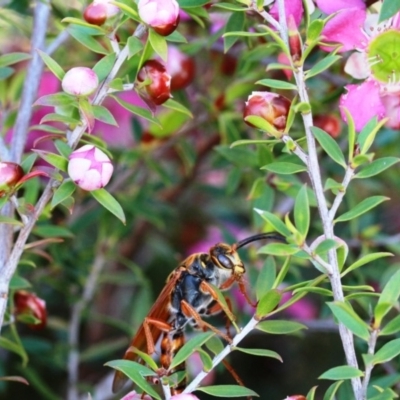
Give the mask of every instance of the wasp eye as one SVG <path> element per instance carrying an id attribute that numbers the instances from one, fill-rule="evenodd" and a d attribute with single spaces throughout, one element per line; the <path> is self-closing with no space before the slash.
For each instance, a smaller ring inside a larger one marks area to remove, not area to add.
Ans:
<path id="1" fill-rule="evenodd" d="M 232 265 L 231 261 L 228 257 L 223 254 L 219 254 L 217 257 L 217 258 L 219 262 L 223 267 L 228 269 L 232 269 Z"/>

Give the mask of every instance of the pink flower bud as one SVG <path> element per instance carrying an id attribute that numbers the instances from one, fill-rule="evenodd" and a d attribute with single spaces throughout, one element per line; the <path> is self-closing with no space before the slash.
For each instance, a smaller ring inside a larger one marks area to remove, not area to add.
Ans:
<path id="1" fill-rule="evenodd" d="M 179 3 L 175 0 L 139 0 L 138 5 L 138 9 L 139 15 L 143 22 L 151 27 L 159 34 L 163 36 L 167 36 L 175 30 L 179 22 Z"/>
<path id="2" fill-rule="evenodd" d="M 104 152 L 92 145 L 84 145 L 84 146 L 76 150 L 69 155 L 68 173 L 71 179 L 81 188 L 88 191 L 96 190 L 104 187 L 109 181 L 113 172 L 113 167 L 109 158 Z"/>
<path id="3" fill-rule="evenodd" d="M 107 9 L 105 5 L 103 4 L 98 4 L 90 3 L 86 8 L 83 15 L 85 21 L 91 24 L 100 26 L 104 24 L 107 19 Z"/>
<path id="4" fill-rule="evenodd" d="M 99 83 L 98 78 L 95 72 L 89 68 L 85 67 L 76 67 L 69 70 L 65 75 L 62 81 L 62 87 L 65 92 L 72 95 L 77 96 L 87 96 L 94 92 L 97 88 Z"/>
<path id="5" fill-rule="evenodd" d="M 138 393 L 134 390 L 128 393 L 122 398 L 119 400 L 151 400 L 153 399 L 149 396 L 147 395 L 141 396 L 143 395 Z"/>
<path id="6" fill-rule="evenodd" d="M 19 180 L 23 177 L 24 173 L 20 165 L 12 162 L 0 162 L 0 197 L 4 195 L 7 190 L 13 188 Z"/>
<path id="7" fill-rule="evenodd" d="M 184 393 L 186 394 L 181 394 L 175 395 L 170 398 L 170 400 L 200 400 L 195 395 L 191 394 L 188 394 Z"/>
<path id="8" fill-rule="evenodd" d="M 120 12 L 120 9 L 116 6 L 113 4 L 109 4 L 113 1 L 111 0 L 94 0 L 93 3 L 95 5 L 104 5 L 106 8 L 106 14 L 107 18 L 110 18 L 116 15 Z"/>
<path id="9" fill-rule="evenodd" d="M 168 46 L 168 57 L 167 61 L 166 66 L 168 72 L 171 76 L 171 90 L 177 90 L 182 89 L 189 85 L 193 81 L 195 74 L 195 64 L 193 59 L 187 55 L 181 52 L 177 47 L 173 46 Z"/>
<path id="10" fill-rule="evenodd" d="M 171 97 L 170 90 L 171 80 L 171 76 L 167 73 L 166 69 L 163 64 L 156 60 L 147 60 L 144 64 L 138 74 L 137 78 L 138 82 L 144 82 L 145 82 L 144 88 L 145 88 L 146 94 L 141 93 L 144 100 L 149 100 L 156 105 L 160 105 L 167 101 Z M 145 81 L 150 81 L 147 84 Z"/>
<path id="11" fill-rule="evenodd" d="M 249 97 L 246 103 L 243 115 L 244 118 L 248 116 L 253 115 L 263 118 L 278 130 L 283 131 L 286 126 L 286 122 L 290 107 L 291 101 L 285 97 L 275 93 L 269 92 L 253 92 Z M 254 127 L 250 122 L 245 122 L 250 126 Z"/>
<path id="12" fill-rule="evenodd" d="M 41 322 L 37 324 L 29 324 L 28 326 L 32 329 L 42 329 L 46 326 L 47 318 L 46 302 L 42 299 L 38 297 L 33 293 L 28 292 L 23 290 L 19 290 L 14 293 L 15 315 L 30 315 L 34 317 Z"/>

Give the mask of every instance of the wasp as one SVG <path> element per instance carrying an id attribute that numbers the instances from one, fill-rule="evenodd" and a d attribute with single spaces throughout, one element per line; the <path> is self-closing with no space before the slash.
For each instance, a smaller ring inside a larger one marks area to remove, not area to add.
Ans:
<path id="1" fill-rule="evenodd" d="M 130 349 L 134 348 L 152 355 L 155 351 L 155 346 L 162 333 L 160 362 L 163 370 L 171 374 L 185 368 L 184 362 L 173 370 L 169 371 L 172 359 L 184 344 L 184 330 L 188 324 L 204 330 L 210 329 L 229 342 L 231 341 L 230 337 L 207 322 L 202 318 L 224 311 L 228 318 L 232 320 L 233 316 L 228 306 L 219 300 L 215 287 L 223 291 L 228 289 L 236 282 L 249 304 L 256 306 L 249 298 L 243 278 L 245 271 L 245 267 L 238 254 L 237 250 L 252 242 L 264 239 L 282 241 L 286 240 L 277 233 L 261 233 L 242 240 L 232 245 L 224 243 L 219 243 L 211 247 L 208 253 L 196 253 L 189 256 L 169 275 L 165 286 L 133 338 L 129 347 L 123 358 L 134 361 L 141 358 Z M 120 371 L 116 371 L 114 378 L 112 389 L 114 393 L 120 390 L 128 378 Z M 185 378 L 171 388 L 172 394 L 180 394 L 186 386 Z"/>

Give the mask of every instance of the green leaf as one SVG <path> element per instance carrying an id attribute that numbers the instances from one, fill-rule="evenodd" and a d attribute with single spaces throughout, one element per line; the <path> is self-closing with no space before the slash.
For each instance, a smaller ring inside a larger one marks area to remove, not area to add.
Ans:
<path id="1" fill-rule="evenodd" d="M 289 256 L 295 254 L 299 252 L 299 248 L 296 246 L 279 243 L 272 243 L 261 247 L 258 251 L 259 254 L 265 254 L 277 256 Z"/>
<path id="2" fill-rule="evenodd" d="M 61 156 L 62 156 L 68 159 L 71 153 L 72 153 L 72 149 L 71 148 L 64 140 L 56 139 L 54 142 L 54 144 Z"/>
<path id="3" fill-rule="evenodd" d="M 227 23 L 225 27 L 224 33 L 228 33 L 234 31 L 239 31 L 243 30 L 245 21 L 245 14 L 242 12 L 233 12 L 229 18 Z M 224 52 L 227 53 L 229 49 L 233 46 L 238 39 L 238 37 L 234 36 L 223 37 L 224 41 Z"/>
<path id="4" fill-rule="evenodd" d="M 337 391 L 343 382 L 343 380 L 339 380 L 331 385 L 326 392 L 324 396 L 323 400 L 335 400 L 336 398 L 335 396 Z"/>
<path id="5" fill-rule="evenodd" d="M 333 302 L 327 303 L 330 308 L 337 319 L 357 336 L 367 341 L 369 340 L 369 331 L 368 326 L 354 311 L 349 304 L 342 302 L 336 301 L 338 302 Z"/>
<path id="6" fill-rule="evenodd" d="M 288 236 L 292 233 L 290 231 L 282 221 L 274 214 L 268 211 L 257 209 L 253 209 L 267 222 L 271 225 L 273 229 L 284 236 Z"/>
<path id="7" fill-rule="evenodd" d="M 249 7 L 245 7 L 238 5 L 230 3 L 220 2 L 222 3 L 218 3 L 212 4 L 212 8 L 220 8 L 226 10 L 240 12 L 246 11 L 250 8 Z"/>
<path id="8" fill-rule="evenodd" d="M 34 106 L 40 105 L 41 106 L 52 106 L 56 107 L 61 106 L 68 106 L 74 103 L 75 99 L 71 96 L 65 93 L 61 92 L 57 93 L 51 94 L 45 95 L 41 97 L 35 101 Z"/>
<path id="9" fill-rule="evenodd" d="M 14 218 L 5 216 L 4 215 L 0 215 L 0 224 L 6 224 L 18 226 L 23 226 L 24 224 L 20 221 Z"/>
<path id="10" fill-rule="evenodd" d="M 381 7 L 379 16 L 379 20 L 378 22 L 380 23 L 393 16 L 400 10 L 400 0 L 383 0 L 383 3 Z"/>
<path id="11" fill-rule="evenodd" d="M 64 78 L 65 72 L 59 64 L 52 58 L 47 54 L 39 49 L 37 49 L 38 52 L 43 61 L 50 70 L 61 82 L 63 78 Z"/>
<path id="12" fill-rule="evenodd" d="M 297 164 L 288 162 L 274 162 L 269 164 L 262 167 L 261 168 L 273 173 L 291 175 L 297 173 L 302 172 L 307 170 L 307 167 L 301 164 Z"/>
<path id="13" fill-rule="evenodd" d="M 122 2 L 113 1 L 113 5 L 114 4 L 126 15 L 132 19 L 138 22 L 141 22 L 140 18 L 137 11 L 129 6 Z"/>
<path id="14" fill-rule="evenodd" d="M 130 36 L 127 41 L 129 58 L 133 57 L 135 55 L 143 50 L 144 46 L 142 42 L 138 38 L 134 36 Z"/>
<path id="15" fill-rule="evenodd" d="M 96 105 L 97 106 L 93 105 L 92 108 L 93 114 L 95 119 L 103 122 L 110 125 L 117 126 L 118 126 L 118 124 L 115 119 L 114 117 L 108 109 L 102 106 Z"/>
<path id="16" fill-rule="evenodd" d="M 11 53 L 5 54 L 0 56 L 0 67 L 4 67 L 18 63 L 22 61 L 29 60 L 31 57 L 31 55 L 27 53 L 17 52 L 13 52 L 15 53 Z"/>
<path id="17" fill-rule="evenodd" d="M 375 160 L 365 167 L 353 177 L 356 178 L 360 178 L 358 179 L 368 178 L 376 175 L 379 174 L 390 167 L 394 165 L 400 161 L 400 159 L 396 157 L 385 157 Z"/>
<path id="18" fill-rule="evenodd" d="M 15 353 L 21 357 L 22 363 L 24 365 L 26 365 L 28 361 L 28 356 L 24 348 L 21 344 L 14 342 L 8 339 L 1 335 L 0 340 L 0 347 L 1 347 L 11 352 Z"/>
<path id="19" fill-rule="evenodd" d="M 321 242 L 318 245 L 313 252 L 314 254 L 319 255 L 327 253 L 330 250 L 337 247 L 338 245 L 338 243 L 333 239 L 326 239 Z"/>
<path id="20" fill-rule="evenodd" d="M 256 313 L 256 317 L 257 319 L 261 319 L 266 316 L 279 305 L 279 303 L 282 297 L 282 294 L 280 290 L 276 289 L 272 289 L 266 293 L 260 300 L 257 306 Z"/>
<path id="21" fill-rule="evenodd" d="M 61 22 L 66 24 L 67 23 L 73 26 L 74 25 L 78 27 L 85 28 L 85 32 L 92 35 L 102 35 L 106 34 L 106 31 L 101 27 L 97 25 L 91 24 L 87 22 L 83 19 L 71 17 L 67 17 L 63 19 L 62 18 Z"/>
<path id="22" fill-rule="evenodd" d="M 379 130 L 387 121 L 387 119 L 383 119 L 378 122 L 376 116 L 369 121 L 361 131 L 357 137 L 360 149 L 360 155 L 365 155 L 368 151 L 371 146 L 372 145 L 376 135 Z"/>
<path id="23" fill-rule="evenodd" d="M 338 222 L 348 221 L 358 217 L 363 214 L 367 212 L 381 203 L 389 199 L 388 197 L 382 196 L 372 196 L 362 201 L 349 211 L 343 214 L 335 220 L 335 223 Z"/>
<path id="24" fill-rule="evenodd" d="M 190 110 L 181 104 L 176 101 L 172 99 L 168 99 L 163 105 L 165 107 L 176 111 L 184 114 L 190 117 L 191 118 L 193 118 L 193 115 Z"/>
<path id="25" fill-rule="evenodd" d="M 68 162 L 68 160 L 64 157 L 60 155 L 52 153 L 47 151 L 34 149 L 33 151 L 39 155 L 44 160 L 58 169 L 64 172 L 67 172 Z"/>
<path id="26" fill-rule="evenodd" d="M 209 3 L 209 0 L 177 0 L 181 8 L 185 8 L 200 7 Z"/>
<path id="27" fill-rule="evenodd" d="M 318 40 L 323 29 L 324 25 L 324 21 L 319 19 L 315 19 L 317 20 L 312 21 L 309 26 L 307 30 L 307 44 L 309 44 Z"/>
<path id="28" fill-rule="evenodd" d="M 106 363 L 105 365 L 118 370 L 122 372 L 146 393 L 147 393 L 158 400 L 161 400 L 161 398 L 158 394 L 153 388 L 147 381 L 144 377 L 147 376 L 155 376 L 154 371 L 136 362 L 127 360 L 114 360 Z"/>
<path id="29" fill-rule="evenodd" d="M 311 69 L 305 72 L 305 79 L 308 79 L 319 74 L 327 69 L 342 57 L 340 56 L 332 54 L 326 57 L 315 64 L 314 65 Z"/>
<path id="30" fill-rule="evenodd" d="M 13 290 L 24 289 L 25 289 L 32 286 L 29 281 L 22 277 L 18 275 L 14 274 L 11 279 L 10 283 L 9 288 Z"/>
<path id="31" fill-rule="evenodd" d="M 58 237 L 71 238 L 75 236 L 73 234 L 67 227 L 45 224 L 47 225 L 39 225 L 35 227 L 33 231 L 36 235 L 47 238 L 53 238 Z"/>
<path id="32" fill-rule="evenodd" d="M 10 67 L 0 67 L 0 81 L 2 81 L 8 79 L 15 71 L 15 69 Z"/>
<path id="33" fill-rule="evenodd" d="M 307 395 L 306 400 L 315 400 L 315 394 L 317 387 L 318 386 L 315 386 L 311 388 Z"/>
<path id="34" fill-rule="evenodd" d="M 400 330 L 400 315 L 397 315 L 395 318 L 390 321 L 382 328 L 381 329 L 379 333 L 379 336 L 392 335 L 398 333 Z"/>
<path id="35" fill-rule="evenodd" d="M 280 134 L 270 123 L 263 118 L 255 115 L 249 115 L 244 118 L 246 122 L 248 122 L 253 125 L 257 128 L 270 134 L 273 136 L 279 136 Z"/>
<path id="36" fill-rule="evenodd" d="M 283 361 L 280 355 L 274 351 L 263 349 L 245 348 L 235 347 L 232 349 L 248 354 L 259 356 L 274 358 L 282 362 L 284 362 Z"/>
<path id="37" fill-rule="evenodd" d="M 344 112 L 346 116 L 346 120 L 348 125 L 348 158 L 350 164 L 353 160 L 356 137 L 355 125 L 354 120 L 348 109 L 345 107 L 341 107 Z"/>
<path id="38" fill-rule="evenodd" d="M 310 128 L 312 132 L 324 150 L 333 161 L 345 168 L 347 167 L 344 156 L 338 144 L 328 133 L 317 127 L 314 126 Z"/>
<path id="39" fill-rule="evenodd" d="M 265 261 L 263 266 L 259 272 L 257 279 L 256 286 L 256 295 L 257 301 L 267 292 L 273 287 L 274 282 L 276 278 L 276 268 L 275 261 L 273 257 L 267 257 L 266 261 Z"/>
<path id="40" fill-rule="evenodd" d="M 305 240 L 309 229 L 310 221 L 310 214 L 309 203 L 307 193 L 307 186 L 303 185 L 299 191 L 296 198 L 294 208 L 294 219 L 295 225 L 297 229 Z"/>
<path id="41" fill-rule="evenodd" d="M 171 364 L 169 368 L 171 370 L 177 366 L 182 363 L 192 354 L 212 337 L 216 334 L 213 332 L 206 332 L 197 334 L 190 340 L 184 344 L 184 345 L 178 352 L 173 359 Z"/>
<path id="42" fill-rule="evenodd" d="M 359 259 L 348 267 L 344 272 L 342 275 L 342 277 L 347 274 L 347 273 L 356 269 L 368 263 L 380 258 L 384 257 L 393 256 L 393 254 L 392 253 L 384 252 L 379 252 L 375 253 L 371 253 L 366 255 Z"/>
<path id="43" fill-rule="evenodd" d="M 354 367 L 345 365 L 346 366 L 341 366 L 332 368 L 325 372 L 321 375 L 317 378 L 319 379 L 340 380 L 350 379 L 364 376 L 363 372 L 358 369 Z"/>
<path id="44" fill-rule="evenodd" d="M 257 84 L 270 87 L 270 88 L 274 88 L 284 90 L 292 90 L 297 91 L 297 86 L 291 83 L 283 81 L 272 79 L 263 79 L 256 82 L 256 84 Z"/>
<path id="45" fill-rule="evenodd" d="M 290 334 L 298 331 L 304 329 L 308 329 L 306 326 L 298 322 L 293 321 L 279 320 L 269 320 L 260 322 L 256 325 L 256 329 L 257 329 L 270 334 L 276 334 L 280 335 L 285 334 Z"/>
<path id="46" fill-rule="evenodd" d="M 107 55 L 111 52 L 107 50 L 97 41 L 90 35 L 86 33 L 83 29 L 79 28 L 79 26 L 75 25 L 70 25 L 67 29 L 71 36 L 75 38 L 77 41 L 90 50 L 96 53 Z"/>
<path id="47" fill-rule="evenodd" d="M 380 296 L 374 312 L 375 319 L 375 323 L 380 326 L 381 321 L 390 309 L 396 305 L 400 294 L 400 269 L 397 272 L 393 274 L 384 287 Z"/>
<path id="48" fill-rule="evenodd" d="M 37 129 L 52 132 L 57 133 L 55 132 L 60 132 L 64 135 L 65 131 L 59 130 L 54 130 L 54 127 L 53 127 L 49 129 L 45 129 L 45 125 L 42 125 L 43 123 L 51 121 L 52 122 L 59 122 L 63 123 L 68 126 L 75 126 L 79 124 L 81 120 L 68 116 L 55 113 L 49 113 L 44 116 L 40 121 L 41 125 L 39 125 Z M 31 127 L 32 130 L 35 127 Z"/>
<path id="49" fill-rule="evenodd" d="M 168 49 L 166 39 L 162 36 L 157 33 L 152 29 L 150 29 L 149 32 L 149 40 L 152 47 L 156 54 L 157 54 L 161 57 L 162 61 L 163 59 L 166 63 L 167 59 Z"/>
<path id="50" fill-rule="evenodd" d="M 373 364 L 374 365 L 381 364 L 389 361 L 400 354 L 400 339 L 395 339 L 383 345 L 374 355 L 372 360 Z"/>
<path id="51" fill-rule="evenodd" d="M 51 203 L 51 207 L 52 209 L 65 200 L 73 194 L 76 188 L 76 185 L 70 180 L 65 180 L 54 193 Z"/>
<path id="52" fill-rule="evenodd" d="M 94 65 L 93 70 L 96 74 L 99 80 L 99 82 L 101 82 L 108 76 L 112 69 L 115 63 L 116 57 L 116 53 L 112 53 L 108 55 L 103 57 Z"/>
<path id="53" fill-rule="evenodd" d="M 125 214 L 121 206 L 117 200 L 108 192 L 104 188 L 96 190 L 89 192 L 101 205 L 113 214 L 124 224 L 126 224 Z"/>
<path id="54" fill-rule="evenodd" d="M 225 397 L 229 398 L 242 397 L 251 396 L 260 397 L 255 392 L 247 388 L 242 386 L 232 385 L 218 385 L 214 386 L 197 387 L 196 391 L 200 391 L 217 397 Z"/>

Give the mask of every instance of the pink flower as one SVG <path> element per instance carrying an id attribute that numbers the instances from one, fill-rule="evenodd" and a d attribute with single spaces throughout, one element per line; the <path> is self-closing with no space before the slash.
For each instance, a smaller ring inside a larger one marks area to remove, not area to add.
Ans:
<path id="1" fill-rule="evenodd" d="M 179 3 L 175 0 L 139 0 L 138 5 L 138 9 L 139 15 L 143 22 L 151 27 L 159 34 L 163 36 L 167 36 L 175 30 L 179 22 Z"/>
<path id="2" fill-rule="evenodd" d="M 373 13 L 367 14 L 366 7 L 362 0 L 337 1 L 333 2 L 329 0 L 317 0 L 318 7 L 327 14 L 336 13 L 327 23 L 324 28 L 322 34 L 326 43 L 336 43 L 341 45 L 339 52 L 355 50 L 349 57 L 345 66 L 345 71 L 356 79 L 365 80 L 360 85 L 349 85 L 345 87 L 347 93 L 341 96 L 340 105 L 349 110 L 355 122 L 356 131 L 360 131 L 371 118 L 375 117 L 379 120 L 389 116 L 388 126 L 397 128 L 400 124 L 398 113 L 393 110 L 393 105 L 398 103 L 398 97 L 400 93 L 400 62 L 397 56 L 400 43 L 400 13 L 378 25 L 378 15 Z M 323 46 L 323 50 L 330 51 L 335 48 Z M 345 121 L 346 117 L 342 108 L 342 116 Z M 384 99 L 387 97 L 395 97 L 395 99 Z"/>
<path id="3" fill-rule="evenodd" d="M 128 393 L 122 398 L 119 400 L 142 400 L 140 399 L 147 400 L 152 400 L 151 396 L 145 395 L 142 397 L 142 394 L 137 393 L 134 389 L 133 391 L 132 391 Z"/>
<path id="4" fill-rule="evenodd" d="M 94 0 L 93 3 L 95 5 L 104 5 L 106 8 L 106 12 L 107 18 L 110 18 L 116 15 L 120 12 L 120 9 L 116 6 L 112 4 L 109 4 L 113 1 L 111 0 Z"/>
<path id="5" fill-rule="evenodd" d="M 84 145 L 84 146 L 76 150 L 69 155 L 68 173 L 71 179 L 81 188 L 88 191 L 98 190 L 108 184 L 113 172 L 113 167 L 109 158 L 104 152 L 92 145 Z"/>
<path id="6" fill-rule="evenodd" d="M 287 0 L 284 2 L 285 8 L 285 16 L 287 21 L 289 20 L 290 16 L 292 16 L 297 26 L 299 26 L 302 18 L 303 12 L 303 7 L 302 0 Z M 276 0 L 269 11 L 271 15 L 274 19 L 279 20 L 278 5 Z"/>
<path id="7" fill-rule="evenodd" d="M 72 95 L 77 96 L 88 96 L 94 92 L 97 88 L 99 83 L 98 78 L 95 72 L 89 68 L 85 67 L 76 67 L 69 70 L 65 75 L 62 81 L 62 87 L 65 92 Z"/>
<path id="8" fill-rule="evenodd" d="M 318 315 L 318 311 L 315 305 L 309 300 L 305 298 L 302 298 L 284 310 L 285 314 L 293 318 L 301 320 L 310 320 L 315 319 Z M 287 302 L 292 296 L 289 292 L 285 292 L 282 298 L 282 303 Z"/>
<path id="9" fill-rule="evenodd" d="M 200 400 L 195 395 L 191 394 L 182 394 L 184 393 L 172 396 L 170 400 Z"/>

